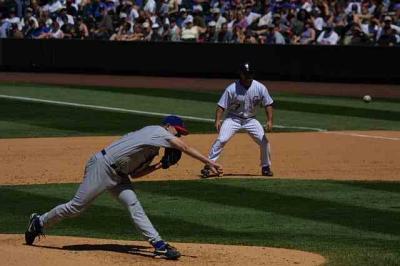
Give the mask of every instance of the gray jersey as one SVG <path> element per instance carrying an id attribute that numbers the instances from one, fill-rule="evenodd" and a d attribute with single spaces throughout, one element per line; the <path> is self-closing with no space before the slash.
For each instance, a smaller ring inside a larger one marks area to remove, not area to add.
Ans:
<path id="1" fill-rule="evenodd" d="M 111 163 L 115 164 L 117 166 L 118 170 L 126 174 L 134 174 L 138 173 L 150 165 L 154 157 L 158 155 L 160 147 L 171 147 L 170 140 L 176 137 L 161 126 L 148 126 L 125 135 L 108 146 L 105 149 L 107 156 Z"/>
<path id="2" fill-rule="evenodd" d="M 271 105 L 273 101 L 266 87 L 261 83 L 253 79 L 251 86 L 247 89 L 238 81 L 231 84 L 226 88 L 218 103 L 218 105 L 228 111 L 228 117 L 236 117 L 245 119 L 255 117 L 256 113 L 256 107 L 261 104 L 264 106 Z"/>

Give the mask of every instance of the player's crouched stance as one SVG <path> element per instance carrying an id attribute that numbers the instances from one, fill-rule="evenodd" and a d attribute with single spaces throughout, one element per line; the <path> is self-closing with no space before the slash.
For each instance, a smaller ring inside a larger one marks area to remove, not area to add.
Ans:
<path id="1" fill-rule="evenodd" d="M 261 83 L 253 79 L 254 71 L 249 63 L 243 63 L 239 69 L 239 79 L 227 87 L 219 100 L 215 117 L 215 125 L 216 129 L 219 134 L 212 146 L 208 155 L 209 159 L 215 162 L 219 157 L 225 145 L 231 138 L 235 134 L 242 129 L 246 130 L 255 142 L 260 146 L 261 174 L 264 176 L 274 176 L 271 170 L 270 145 L 265 133 L 264 128 L 256 118 L 256 109 L 260 104 L 264 107 L 267 118 L 265 130 L 268 132 L 272 130 L 273 120 L 273 101 L 266 87 Z M 201 171 L 202 178 L 207 178 L 213 173 L 208 164 Z M 227 111 L 226 119 L 221 124 L 224 111 Z"/>
<path id="2" fill-rule="evenodd" d="M 211 170 L 218 174 L 223 172 L 222 166 L 210 160 L 195 149 L 182 141 L 179 136 L 189 134 L 181 118 L 175 116 L 166 116 L 161 125 L 148 126 L 136 131 L 127 134 L 104 149 L 92 156 L 86 164 L 83 181 L 71 201 L 60 205 L 41 215 L 34 213 L 30 216 L 28 227 L 25 233 L 26 244 L 32 245 L 36 238 L 44 234 L 44 230 L 66 218 L 77 216 L 87 208 L 93 200 L 105 191 L 109 192 L 128 209 L 132 221 L 143 236 L 154 248 L 155 256 L 170 259 L 178 259 L 181 255 L 179 251 L 163 240 L 148 218 L 132 187 L 130 178 L 138 178 L 159 169 L 165 169 L 179 161 L 182 152 L 210 166 Z M 154 158 L 158 154 L 161 147 L 166 148 L 164 155 L 160 162 L 150 165 Z"/>

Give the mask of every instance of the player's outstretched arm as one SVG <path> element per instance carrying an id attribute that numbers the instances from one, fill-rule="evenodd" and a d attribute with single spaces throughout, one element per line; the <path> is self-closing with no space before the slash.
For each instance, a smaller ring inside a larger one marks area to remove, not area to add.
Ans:
<path id="1" fill-rule="evenodd" d="M 209 159 L 205 156 L 200 153 L 199 151 L 192 147 L 188 145 L 180 139 L 178 138 L 174 138 L 170 140 L 169 141 L 173 147 L 187 154 L 193 158 L 198 160 L 210 166 L 212 171 L 218 175 L 223 174 L 223 167 L 219 164 Z"/>

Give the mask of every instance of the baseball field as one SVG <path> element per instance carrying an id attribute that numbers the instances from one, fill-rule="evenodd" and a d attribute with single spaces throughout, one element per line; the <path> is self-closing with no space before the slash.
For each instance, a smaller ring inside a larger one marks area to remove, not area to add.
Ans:
<path id="1" fill-rule="evenodd" d="M 24 245 L 23 235 L 31 212 L 42 213 L 59 204 L 70 200 L 79 185 L 87 158 L 123 134 L 150 124 L 159 124 L 165 114 L 174 114 L 182 116 L 191 132 L 184 140 L 206 154 L 216 136 L 213 124 L 214 111 L 223 87 L 210 82 L 205 89 L 178 88 L 173 80 L 163 86 L 151 85 L 152 78 L 148 78 L 146 88 L 102 84 L 66 85 L 68 81 L 53 82 L 64 85 L 42 85 L 9 81 L 0 83 L 0 243 L 1 265 L 161 265 L 400 265 L 400 98 L 373 97 L 372 102 L 365 104 L 353 89 L 343 96 L 311 95 L 297 91 L 291 92 L 268 86 L 275 101 L 275 126 L 273 132 L 268 134 L 272 149 L 274 178 L 265 178 L 260 176 L 258 147 L 246 133 L 239 133 L 229 142 L 220 160 L 226 174 L 222 178 L 200 179 L 201 164 L 185 155 L 177 166 L 133 181 L 135 190 L 148 215 L 163 237 L 179 249 L 183 255 L 178 262 L 152 258 L 150 245 L 142 241 L 121 205 L 106 193 L 98 198 L 86 212 L 77 218 L 64 221 L 47 232 L 47 236 L 32 246 Z M 260 108 L 258 118 L 264 125 L 266 116 Z M 391 93 L 398 95 L 400 87 L 392 86 Z"/>

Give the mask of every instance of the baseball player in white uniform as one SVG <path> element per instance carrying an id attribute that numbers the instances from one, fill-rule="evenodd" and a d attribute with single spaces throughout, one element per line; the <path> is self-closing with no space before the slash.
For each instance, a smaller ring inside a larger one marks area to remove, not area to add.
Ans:
<path id="1" fill-rule="evenodd" d="M 33 213 L 30 218 L 28 228 L 25 234 L 26 244 L 32 245 L 36 237 L 43 235 L 43 230 L 66 218 L 77 216 L 83 211 L 104 191 L 108 191 L 128 209 L 131 219 L 136 227 L 155 249 L 154 254 L 169 259 L 178 259 L 181 255 L 177 250 L 162 239 L 157 231 L 153 226 L 143 209 L 132 187 L 130 178 L 136 178 L 150 173 L 163 167 L 161 162 L 150 165 L 154 158 L 159 152 L 160 147 L 177 149 L 208 165 L 217 173 L 222 173 L 222 167 L 183 142 L 179 136 L 189 134 L 181 118 L 174 116 L 166 116 L 161 125 L 149 126 L 125 135 L 101 151 L 93 155 L 86 164 L 83 181 L 71 201 L 60 205 L 41 215 Z"/>
<path id="2" fill-rule="evenodd" d="M 267 115 L 266 130 L 271 132 L 273 124 L 273 101 L 266 87 L 261 83 L 253 79 L 253 71 L 250 63 L 245 63 L 240 66 L 239 73 L 240 79 L 229 85 L 225 90 L 218 103 L 215 119 L 215 126 L 219 135 L 213 144 L 208 155 L 209 159 L 215 162 L 219 157 L 225 145 L 231 138 L 235 134 L 241 129 L 245 129 L 260 147 L 261 174 L 265 176 L 273 176 L 271 169 L 270 144 L 265 134 L 264 128 L 256 118 L 256 109 L 260 104 L 264 107 Z M 211 173 L 209 166 L 207 164 L 201 171 L 201 176 L 205 178 L 209 177 Z M 228 111 L 226 117 L 222 124 L 221 123 L 224 111 Z"/>

